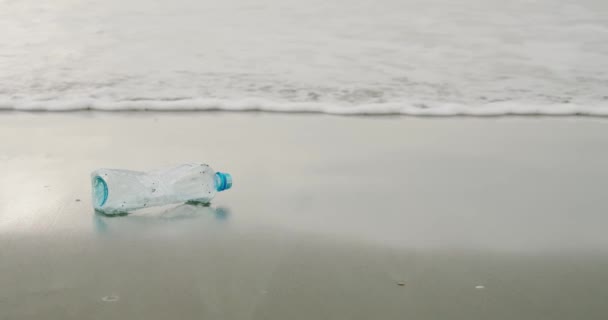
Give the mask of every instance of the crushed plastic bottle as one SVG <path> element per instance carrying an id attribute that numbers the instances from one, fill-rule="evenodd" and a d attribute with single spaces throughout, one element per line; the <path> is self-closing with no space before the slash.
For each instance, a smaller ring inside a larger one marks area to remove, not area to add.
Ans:
<path id="1" fill-rule="evenodd" d="M 216 172 L 206 164 L 192 163 L 158 171 L 142 172 L 128 170 L 110 169 L 99 169 L 91 173 L 93 206 L 96 210 L 105 214 L 120 214 L 139 209 L 156 206 L 178 203 L 190 202 L 209 203 L 217 193 L 231 188 L 232 184 L 231 174 Z"/>

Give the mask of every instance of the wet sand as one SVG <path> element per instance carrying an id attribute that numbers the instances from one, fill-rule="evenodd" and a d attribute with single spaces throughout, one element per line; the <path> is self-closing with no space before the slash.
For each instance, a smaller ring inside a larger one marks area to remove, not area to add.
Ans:
<path id="1" fill-rule="evenodd" d="M 608 247 L 606 191 L 608 187 L 608 122 L 602 118 L 456 118 L 438 119 L 391 117 L 370 118 L 244 113 L 0 113 L 0 319 L 475 319 L 608 319 Z M 89 172 L 102 166 L 144 170 L 191 161 L 203 161 L 234 176 L 234 189 L 218 195 L 211 207 L 181 205 L 123 217 L 109 218 L 93 214 L 90 201 Z"/>

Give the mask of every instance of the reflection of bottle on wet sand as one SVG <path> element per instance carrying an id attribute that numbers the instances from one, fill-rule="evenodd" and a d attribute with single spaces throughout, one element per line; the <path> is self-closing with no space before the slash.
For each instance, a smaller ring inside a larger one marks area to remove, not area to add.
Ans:
<path id="1" fill-rule="evenodd" d="M 121 228 L 131 228 L 136 227 L 137 229 L 162 225 L 169 223 L 175 223 L 178 225 L 183 222 L 187 225 L 192 223 L 198 220 L 203 224 L 207 225 L 210 220 L 222 223 L 226 221 L 230 214 L 229 210 L 223 207 L 215 208 L 210 206 L 190 203 L 186 203 L 160 211 L 151 212 L 143 214 L 135 214 L 124 217 L 118 217 L 101 213 L 93 215 L 95 230 L 100 234 L 107 234 L 111 229 L 120 232 Z M 108 225 L 113 225 L 112 229 Z"/>
<path id="2" fill-rule="evenodd" d="M 209 203 L 217 193 L 232 188 L 232 178 L 230 174 L 215 172 L 207 164 L 184 164 L 170 169 L 146 172 L 112 169 L 100 169 L 92 172 L 93 202 L 94 209 L 108 215 L 124 214 L 130 211 L 149 207 L 186 202 L 195 203 Z"/>

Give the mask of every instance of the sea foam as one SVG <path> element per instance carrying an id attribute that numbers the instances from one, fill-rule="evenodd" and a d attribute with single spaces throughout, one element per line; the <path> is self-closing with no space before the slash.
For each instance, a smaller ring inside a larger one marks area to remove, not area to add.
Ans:
<path id="1" fill-rule="evenodd" d="M 253 98 L 249 99 L 233 100 L 209 99 L 200 98 L 198 99 L 163 100 L 108 101 L 86 99 L 80 100 L 60 100 L 0 102 L 0 110 L 29 111 L 80 111 L 84 110 L 115 111 L 254 111 L 288 113 L 322 113 L 340 115 L 399 115 L 422 116 L 462 116 L 541 115 L 560 116 L 573 115 L 596 116 L 603 117 L 608 116 L 608 105 L 598 105 L 594 106 L 570 104 L 548 104 L 542 105 L 531 103 L 514 101 L 473 106 L 453 103 L 444 103 L 426 104 L 418 102 L 384 103 L 373 103 L 347 106 L 323 103 L 306 102 L 278 103 L 273 101 Z"/>
<path id="2" fill-rule="evenodd" d="M 0 110 L 89 110 L 119 111 L 124 110 L 206 110 L 327 113 L 334 114 L 376 115 L 391 114 L 428 116 L 561 115 L 606 116 L 608 110 L 608 2 L 592 0 L 484 1 L 415 0 L 303 1 L 263 0 L 254 4 L 245 0 L 206 2 L 187 0 L 155 1 L 153 6 L 148 0 L 108 0 L 80 4 L 37 1 L 3 1 L 0 5 Z"/>

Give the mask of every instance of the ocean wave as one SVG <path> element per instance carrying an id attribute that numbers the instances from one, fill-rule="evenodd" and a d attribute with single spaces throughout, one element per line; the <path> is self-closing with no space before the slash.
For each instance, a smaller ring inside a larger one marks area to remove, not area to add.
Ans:
<path id="1" fill-rule="evenodd" d="M 502 116 L 506 115 L 529 116 L 545 115 L 550 116 L 567 116 L 572 115 L 604 117 L 608 116 L 608 103 L 603 104 L 585 105 L 569 103 L 538 104 L 538 102 L 514 101 L 495 102 L 475 105 L 470 105 L 454 103 L 409 101 L 361 104 L 357 105 L 344 105 L 316 102 L 280 102 L 256 98 L 233 100 L 194 98 L 192 99 L 141 99 L 112 101 L 108 100 L 83 99 L 63 100 L 18 100 L 0 101 L 0 110 L 7 111 L 35 111 L 58 112 L 93 110 L 113 112 L 130 111 L 217 111 L 248 112 L 252 111 L 280 113 L 318 113 L 338 115 L 396 115 L 419 116 Z"/>
<path id="2" fill-rule="evenodd" d="M 0 110 L 60 111 L 87 110 L 120 111 L 124 110 L 191 111 L 220 110 L 225 111 L 308 112 L 349 115 L 482 116 L 517 115 L 573 115 L 606 116 L 608 112 L 608 31 L 607 9 L 596 0 L 529 1 L 475 0 L 462 0 L 456 5 L 447 0 L 425 1 L 363 0 L 355 4 L 346 0 L 331 2 L 316 0 L 285 3 L 279 0 L 270 0 L 253 11 L 246 0 L 208 3 L 185 0 L 173 0 L 170 5 L 150 6 L 141 1 L 106 0 L 79 6 L 50 5 L 45 2 L 1 2 L 0 36 L 4 41 L 0 46 Z"/>

